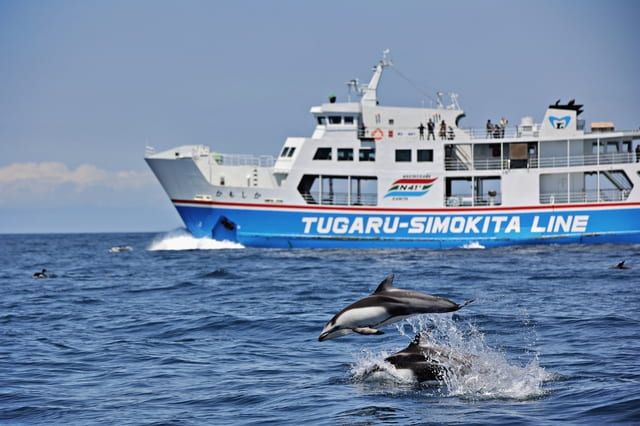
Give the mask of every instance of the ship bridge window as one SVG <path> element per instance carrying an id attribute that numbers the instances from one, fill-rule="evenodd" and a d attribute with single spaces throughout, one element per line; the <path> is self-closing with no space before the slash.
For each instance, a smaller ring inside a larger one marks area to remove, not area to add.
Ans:
<path id="1" fill-rule="evenodd" d="M 370 161 L 375 161 L 375 149 L 373 148 L 367 148 L 365 149 L 360 149 L 359 152 L 359 161 L 363 162 Z"/>
<path id="2" fill-rule="evenodd" d="M 354 117 L 352 116 L 344 116 L 344 124 L 354 124 Z"/>
<path id="3" fill-rule="evenodd" d="M 292 157 L 296 149 L 295 147 L 290 147 L 289 151 L 287 155 L 287 157 Z"/>
<path id="4" fill-rule="evenodd" d="M 429 149 L 418 149 L 417 152 L 417 161 L 420 162 L 433 162 L 433 150 Z"/>
<path id="5" fill-rule="evenodd" d="M 286 157 L 288 155 L 289 151 L 289 147 L 284 147 L 284 148 L 280 156 L 282 157 Z"/>
<path id="6" fill-rule="evenodd" d="M 353 153 L 353 149 L 349 148 L 340 149 L 340 147 L 337 151 L 337 160 L 340 161 L 353 161 L 354 158 Z"/>
<path id="7" fill-rule="evenodd" d="M 318 148 L 313 158 L 313 160 L 331 160 L 332 158 L 332 149 L 330 148 Z"/>
<path id="8" fill-rule="evenodd" d="M 318 125 L 326 125 L 326 117 L 324 116 L 318 116 L 317 119 Z"/>
<path id="9" fill-rule="evenodd" d="M 396 150 L 395 151 L 395 161 L 398 162 L 410 162 L 412 161 L 411 156 L 411 150 L 409 149 L 398 149 Z"/>
<path id="10" fill-rule="evenodd" d="M 342 122 L 342 117 L 340 116 L 329 116 L 329 124 L 341 124 Z"/>

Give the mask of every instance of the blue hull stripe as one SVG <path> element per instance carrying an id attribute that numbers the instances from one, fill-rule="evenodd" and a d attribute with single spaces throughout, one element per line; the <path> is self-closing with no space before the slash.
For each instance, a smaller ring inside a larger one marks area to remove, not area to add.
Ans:
<path id="1" fill-rule="evenodd" d="M 248 246 L 271 247 L 381 248 L 385 247 L 452 248 L 477 243 L 486 247 L 492 247 L 518 244 L 569 243 L 640 243 L 640 207 L 634 204 L 598 205 L 594 207 L 554 206 L 504 209 L 448 210 L 407 212 L 402 210 L 380 209 L 363 210 L 349 209 L 334 211 L 324 209 L 248 208 L 225 205 L 187 205 L 177 201 L 176 207 L 188 229 L 194 236 L 236 241 Z"/>

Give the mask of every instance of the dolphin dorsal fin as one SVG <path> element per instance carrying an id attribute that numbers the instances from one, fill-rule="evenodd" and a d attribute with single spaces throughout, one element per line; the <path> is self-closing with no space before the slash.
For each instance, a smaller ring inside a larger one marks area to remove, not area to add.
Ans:
<path id="1" fill-rule="evenodd" d="M 411 343 L 411 345 L 417 345 L 419 346 L 421 342 L 422 337 L 422 333 L 421 332 L 417 332 L 417 333 L 413 339 Z"/>
<path id="2" fill-rule="evenodd" d="M 374 294 L 376 294 L 382 292 L 387 291 L 393 288 L 393 284 L 394 274 L 389 274 L 379 285 L 373 293 Z"/>

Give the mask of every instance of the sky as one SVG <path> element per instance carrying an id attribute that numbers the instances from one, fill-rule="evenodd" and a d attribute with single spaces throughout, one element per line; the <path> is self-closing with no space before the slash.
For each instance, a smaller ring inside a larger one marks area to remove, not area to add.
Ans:
<path id="1" fill-rule="evenodd" d="M 366 83 L 383 49 L 390 48 L 395 68 L 412 81 L 411 85 L 392 69 L 384 75 L 378 92 L 381 105 L 419 106 L 430 101 L 423 93 L 456 92 L 466 115 L 461 127 L 482 127 L 488 118 L 507 117 L 513 125 L 528 114 L 540 122 L 549 103 L 574 98 L 585 105 L 585 121 L 613 121 L 620 130 L 640 127 L 640 1 L 496 1 L 161 1 L 144 0 L 130 1 L 22 1 L 0 0 L 0 233 L 45 232 L 161 232 L 181 227 L 181 220 L 143 160 L 146 144 L 161 150 L 184 144 L 204 144 L 219 152 L 277 155 L 287 136 L 311 136 L 314 124 L 309 109 L 326 101 L 328 94 L 337 94 L 339 102 L 347 99 L 346 81 L 356 77 Z"/>

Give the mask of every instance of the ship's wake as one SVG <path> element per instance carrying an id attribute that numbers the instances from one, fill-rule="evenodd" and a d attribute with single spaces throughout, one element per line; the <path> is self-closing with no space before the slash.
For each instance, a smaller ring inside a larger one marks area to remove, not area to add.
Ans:
<path id="1" fill-rule="evenodd" d="M 423 317 L 408 320 L 396 328 L 407 337 L 407 343 L 413 338 L 404 328 L 408 324 L 414 333 L 426 331 L 427 344 L 440 348 L 450 355 L 437 359 L 443 371 L 443 380 L 439 382 L 427 382 L 421 384 L 420 389 L 427 389 L 443 396 L 452 396 L 471 399 L 513 399 L 524 400 L 539 397 L 545 394 L 544 383 L 555 377 L 538 364 L 537 354 L 531 354 L 530 359 L 524 366 L 508 360 L 505 354 L 488 346 L 482 333 L 470 324 L 457 324 L 449 317 L 438 317 Z M 364 351 L 356 355 L 355 363 L 351 367 L 351 376 L 354 382 L 373 387 L 383 392 L 414 391 L 419 384 L 414 379 L 384 360 L 393 353 L 388 352 L 374 353 L 370 351 Z M 462 367 L 460 360 L 465 360 Z"/>
<path id="2" fill-rule="evenodd" d="M 230 241 L 220 241 L 209 238 L 196 238 L 183 228 L 179 228 L 156 237 L 146 249 L 150 251 L 158 251 L 173 250 L 177 251 L 184 250 L 207 250 L 230 249 L 240 249 L 245 247 L 238 243 Z"/>

